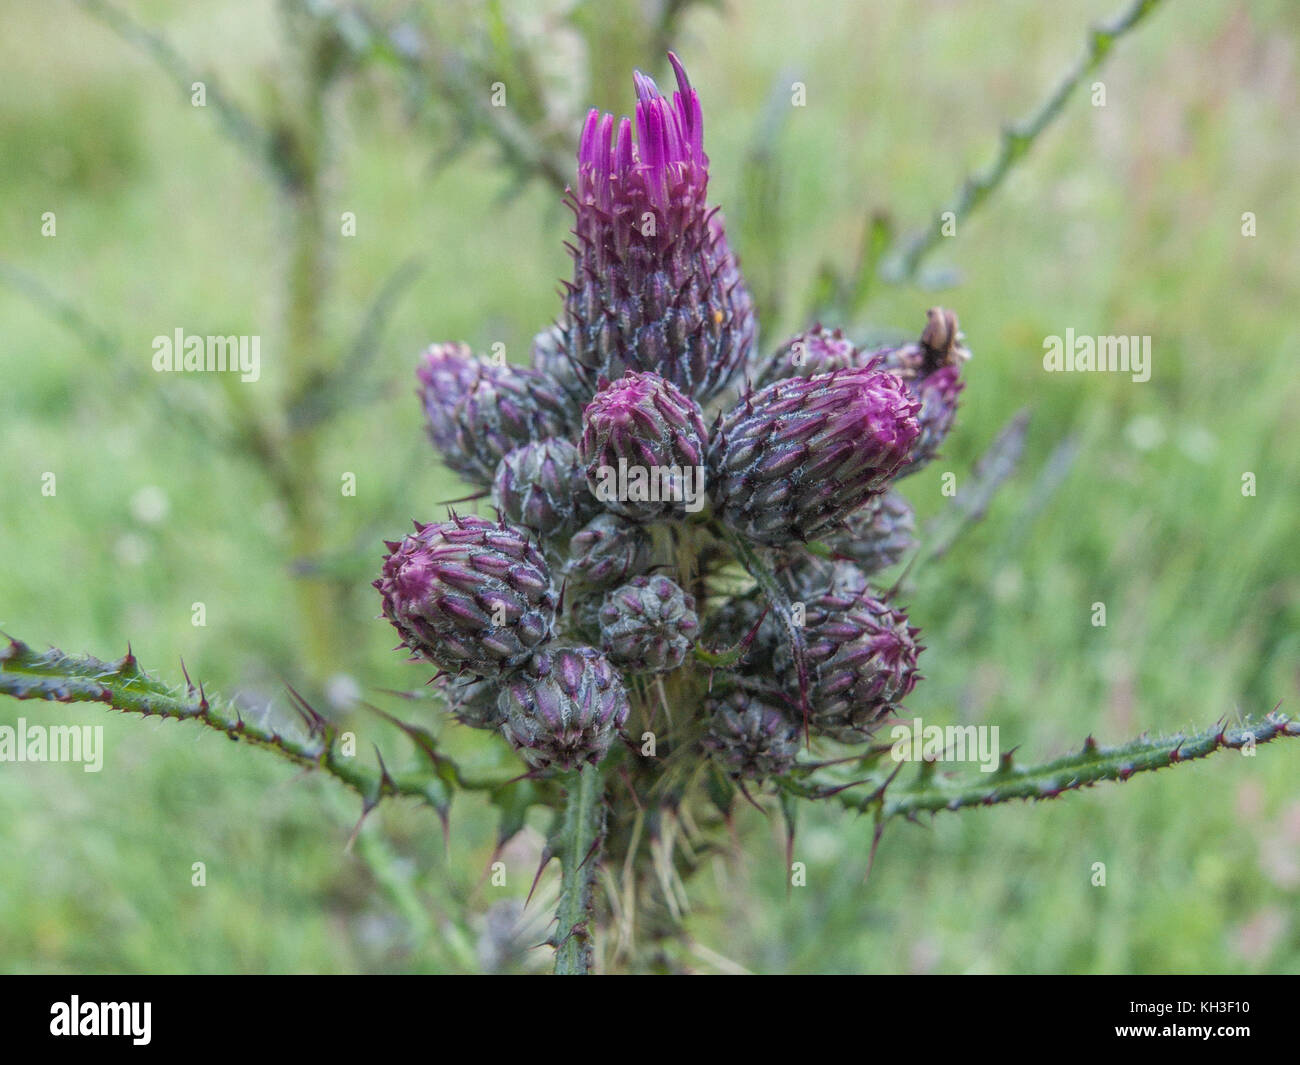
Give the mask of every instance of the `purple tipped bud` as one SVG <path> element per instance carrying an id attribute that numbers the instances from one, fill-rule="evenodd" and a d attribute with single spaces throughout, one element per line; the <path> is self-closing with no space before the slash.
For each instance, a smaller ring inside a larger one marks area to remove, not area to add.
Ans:
<path id="1" fill-rule="evenodd" d="M 605 756 L 616 734 L 626 722 L 630 706 L 620 675 L 602 654 L 590 646 L 539 651 L 526 666 L 503 686 L 499 706 L 505 718 L 504 733 L 523 758 L 534 768 L 572 768 L 587 763 L 596 764 Z"/>
<path id="2" fill-rule="evenodd" d="M 856 369 L 868 366 L 874 356 L 853 345 L 838 328 L 832 331 L 817 324 L 811 329 L 794 337 L 775 353 L 763 368 L 755 382 L 755 388 L 761 388 L 780 380 L 796 377 L 809 377 L 845 369 Z"/>
<path id="3" fill-rule="evenodd" d="M 456 405 L 474 386 L 482 370 L 483 364 L 475 358 L 468 345 L 461 343 L 434 343 L 423 354 L 416 372 L 419 386 L 417 391 L 425 411 L 427 431 L 436 448 L 448 456 L 456 454 L 456 424 L 454 413 Z"/>
<path id="4" fill-rule="evenodd" d="M 637 73 L 636 139 L 630 119 L 615 124 L 613 115 L 590 111 L 580 142 L 576 188 L 569 195 L 575 213 L 574 280 L 567 290 L 564 347 L 593 391 L 598 378 L 616 379 L 626 370 L 655 370 L 702 404 L 722 390 L 751 355 L 756 327 L 752 302 L 726 240 L 720 216 L 707 208 L 708 159 L 703 150 L 703 118 L 698 98 L 677 58 L 669 53 L 679 89 L 670 100 L 662 96 L 652 80 Z"/>
<path id="5" fill-rule="evenodd" d="M 507 454 L 499 464 L 493 486 L 493 501 L 505 520 L 532 530 L 546 539 L 570 537 L 597 509 L 587 489 L 586 475 L 575 447 L 566 440 L 554 438 L 522 446 Z"/>
<path id="6" fill-rule="evenodd" d="M 777 709 L 744 690 L 735 690 L 722 700 L 710 700 L 708 704 L 709 722 L 702 744 L 729 775 L 735 778 L 759 779 L 783 775 L 794 765 L 799 748 L 799 725 Z"/>
<path id="7" fill-rule="evenodd" d="M 449 467 L 469 481 L 490 486 L 500 459 L 509 452 L 535 440 L 576 435 L 581 407 L 559 384 L 535 370 L 475 360 L 465 344 L 435 345 L 426 352 L 417 373 L 430 437 Z"/>
<path id="8" fill-rule="evenodd" d="M 921 431 L 911 453 L 911 462 L 906 472 L 914 472 L 935 457 L 941 444 L 948 434 L 955 419 L 959 395 L 964 387 L 958 366 L 945 366 L 918 382 L 915 391 L 922 405 L 918 418 Z"/>
<path id="9" fill-rule="evenodd" d="M 603 387 L 585 409 L 580 451 L 592 495 L 610 510 L 634 520 L 649 520 L 703 505 L 702 495 L 707 435 L 699 405 L 657 374 L 630 372 L 619 380 Z"/>
<path id="10" fill-rule="evenodd" d="M 835 553 L 853 559 L 868 575 L 897 564 L 906 553 L 916 547 L 914 514 L 907 500 L 896 491 L 891 490 L 872 499 L 845 519 L 845 527 L 826 537 L 827 546 Z"/>
<path id="11" fill-rule="evenodd" d="M 697 641 L 700 626 L 694 598 L 667 577 L 657 575 L 652 577 L 638 577 L 607 594 L 599 613 L 602 646 L 613 662 L 634 672 L 666 672 L 678 668 Z"/>
<path id="12" fill-rule="evenodd" d="M 475 517 L 465 517 L 424 526 L 403 540 L 385 560 L 381 578 L 373 583 L 382 595 L 384 615 L 393 623 L 408 648 L 444 669 L 490 675 L 518 665 L 551 635 L 557 607 L 548 563 L 521 529 Z"/>
<path id="13" fill-rule="evenodd" d="M 566 572 L 572 579 L 597 587 L 608 586 L 644 572 L 649 567 L 652 557 L 652 545 L 648 533 L 640 526 L 611 513 L 599 514 L 572 537 L 569 547 L 569 559 Z"/>
<path id="14" fill-rule="evenodd" d="M 934 457 L 953 423 L 964 382 L 960 378 L 961 367 L 971 356 L 963 342 L 955 312 L 941 308 L 931 308 L 927 313 L 927 325 L 918 342 L 873 353 L 875 366 L 895 373 L 905 381 L 912 394 L 922 404 L 918 419 L 921 431 L 913 447 L 910 464 L 899 476 L 916 472 Z"/>
<path id="15" fill-rule="evenodd" d="M 723 520 L 748 538 L 773 546 L 812 539 L 827 531 L 885 488 L 906 459 L 919 430 L 915 415 L 920 405 L 910 398 L 900 379 L 889 373 L 860 369 L 781 381 L 747 397 L 741 406 L 724 418 L 711 446 L 709 466 L 714 504 Z"/>
<path id="16" fill-rule="evenodd" d="M 459 723 L 471 728 L 493 730 L 503 724 L 504 718 L 498 706 L 500 690 L 499 683 L 482 677 L 454 677 L 444 674 L 437 678 L 435 685 L 447 702 L 447 709 Z"/>
<path id="17" fill-rule="evenodd" d="M 804 633 L 809 680 L 810 725 L 813 729 L 841 741 L 853 743 L 865 741 L 913 687 L 917 679 L 916 664 L 921 648 L 915 641 L 918 630 L 909 626 L 905 612 L 891 608 L 865 590 L 840 585 L 806 603 Z M 775 662 L 777 672 L 792 693 L 799 687 L 792 653 L 786 643 L 778 646 Z"/>

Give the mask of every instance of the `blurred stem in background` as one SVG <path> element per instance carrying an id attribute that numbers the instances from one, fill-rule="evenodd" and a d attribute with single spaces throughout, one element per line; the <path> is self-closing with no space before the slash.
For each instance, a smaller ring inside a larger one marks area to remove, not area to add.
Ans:
<path id="1" fill-rule="evenodd" d="M 294 551 L 309 557 L 319 556 L 326 546 L 324 535 L 329 523 L 325 505 L 328 478 L 320 466 L 318 426 L 303 423 L 294 416 L 303 400 L 320 390 L 331 374 L 324 360 L 329 350 L 321 317 L 332 282 L 325 205 L 326 172 L 332 159 L 325 99 L 339 69 L 340 52 L 337 38 L 292 2 L 283 3 L 290 63 L 275 122 L 275 146 L 284 156 L 291 179 L 279 185 L 286 204 L 288 229 L 284 328 L 286 361 L 284 442 L 279 450 L 288 466 L 282 485 Z M 303 575 L 297 581 L 300 618 L 308 619 L 304 652 L 309 673 L 319 684 L 340 666 L 340 658 L 357 645 L 339 626 L 347 616 L 343 603 L 348 590 L 337 582 Z"/>

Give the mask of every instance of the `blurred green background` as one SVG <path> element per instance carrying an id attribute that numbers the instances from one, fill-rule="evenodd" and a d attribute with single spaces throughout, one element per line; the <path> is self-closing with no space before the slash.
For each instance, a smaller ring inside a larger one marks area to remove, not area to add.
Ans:
<path id="1" fill-rule="evenodd" d="M 454 84 L 418 99 L 390 60 L 339 73 L 313 127 L 302 104 L 303 39 L 266 0 L 137 0 L 126 8 L 238 105 L 321 154 L 308 206 L 331 220 L 304 276 L 300 201 L 280 193 L 150 57 L 73 4 L 6 1 L 0 14 L 0 546 L 0 628 L 33 643 L 112 657 L 130 641 L 148 669 L 178 680 L 180 659 L 205 682 L 264 707 L 291 682 L 394 757 L 402 741 L 354 703 L 426 679 L 397 653 L 369 585 L 388 537 L 464 492 L 424 445 L 412 369 L 428 341 L 503 342 L 516 362 L 557 311 L 568 215 L 546 180 L 528 181 L 454 116 Z M 908 603 L 929 647 L 910 709 L 934 723 L 998 724 L 1003 745 L 1039 761 L 1096 736 L 1101 743 L 1297 706 L 1300 682 L 1300 425 L 1300 134 L 1296 6 L 1283 0 L 1170 2 L 1117 47 L 1103 73 L 1105 107 L 1080 93 L 997 195 L 931 259 L 960 273 L 956 288 L 880 287 L 854 327 L 920 332 L 928 305 L 954 306 L 973 352 L 961 418 L 942 459 L 903 485 L 922 518 L 943 510 L 942 472 L 962 479 L 1016 409 L 1033 408 L 1025 458 L 980 525 L 916 578 Z M 545 948 L 514 958 L 503 935 L 533 876 L 539 837 L 525 834 L 508 848 L 506 887 L 486 881 L 495 821 L 473 796 L 457 799 L 447 844 L 428 810 L 386 803 L 345 851 L 358 804 L 338 789 L 198 728 L 0 699 L 0 724 L 61 720 L 105 726 L 106 766 L 0 764 L 0 970 L 15 972 L 469 971 L 547 966 Z M 804 809 L 794 857 L 808 863 L 808 886 L 789 890 L 779 825 L 742 807 L 734 855 L 716 858 L 692 883 L 688 954 L 703 970 L 977 972 L 1300 971 L 1300 750 L 1280 744 L 1034 806 L 1019 805 L 891 827 L 864 885 L 872 825 L 828 805 Z M 690 8 L 670 35 L 703 99 L 713 191 L 760 292 L 784 295 L 764 349 L 801 325 L 822 263 L 851 264 L 868 211 L 886 210 L 903 230 L 924 223 L 993 152 L 1001 123 L 1028 115 L 1079 54 L 1088 26 L 1121 2 L 762 2 Z M 555 111 L 523 116 L 551 149 L 573 143 L 584 106 L 630 110 L 630 65 L 665 74 L 654 33 L 619 32 L 620 5 L 426 5 L 444 56 L 490 55 L 506 33 L 534 52 Z M 285 460 L 301 496 L 293 507 L 247 443 L 247 425 L 281 426 L 283 397 L 346 365 L 338 412 Z M 262 336 L 262 380 L 255 385 L 150 371 L 151 338 L 177 329 Z M 1042 338 L 1066 332 L 1153 336 L 1153 379 L 1042 372 Z M 805 82 L 808 106 L 788 109 L 769 145 L 780 196 L 761 205 L 743 192 L 774 92 Z M 378 291 L 409 256 L 424 257 L 367 356 L 345 361 Z M 470 761 L 508 761 L 498 746 L 452 729 L 446 742 Z M 514 939 L 543 939 L 550 876 Z M 321 282 L 317 292 L 291 294 L 295 275 Z M 396 17 L 413 5 L 375 4 L 374 17 Z M 338 235 L 342 212 L 357 214 L 356 236 Z M 194 861 L 206 863 L 207 887 L 190 886 Z M 1091 625 L 1092 603 L 1106 603 L 1107 627 Z M 1106 863 L 1107 886 L 1091 886 L 1093 862 Z M 57 237 L 41 236 L 45 211 L 56 212 Z"/>

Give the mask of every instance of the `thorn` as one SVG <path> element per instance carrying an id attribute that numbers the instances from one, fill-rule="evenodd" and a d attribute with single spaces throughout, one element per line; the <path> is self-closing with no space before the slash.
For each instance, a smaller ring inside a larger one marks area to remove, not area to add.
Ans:
<path id="1" fill-rule="evenodd" d="M 885 821 L 878 817 L 874 828 L 873 837 L 869 852 L 867 867 L 863 879 L 863 884 L 867 883 L 873 868 L 878 846 L 883 835 Z"/>
<path id="2" fill-rule="evenodd" d="M 457 503 L 472 502 L 487 497 L 490 493 L 486 490 L 481 490 L 465 496 L 450 500 L 440 501 L 437 505 L 445 505 L 449 507 Z"/>
<path id="3" fill-rule="evenodd" d="M 737 788 L 745 799 L 756 809 L 765 816 L 769 816 L 767 811 L 752 797 L 746 788 L 743 780 L 737 780 L 736 783 Z"/>
<path id="4" fill-rule="evenodd" d="M 592 844 L 582 861 L 577 868 L 581 870 L 586 864 L 597 852 L 604 841 L 603 832 L 594 839 Z"/>
<path id="5" fill-rule="evenodd" d="M 554 856 L 548 844 L 542 851 L 539 864 L 525 901 L 525 906 L 529 905 L 545 868 Z M 496 855 L 500 853 L 500 848 L 497 849 Z"/>
<path id="6" fill-rule="evenodd" d="M 368 800 L 363 800 L 363 809 L 361 815 L 349 836 L 344 849 L 345 853 L 351 853 L 355 842 L 364 823 L 367 817 L 373 808 L 378 805 L 377 800 L 373 803 Z"/>
<path id="7" fill-rule="evenodd" d="M 377 745 L 374 745 L 375 753 L 381 770 L 380 791 L 381 796 L 385 794 L 396 794 L 396 783 L 388 772 L 381 753 Z M 378 805 L 379 800 L 377 799 L 375 805 Z"/>
<path id="8" fill-rule="evenodd" d="M 196 690 L 185 665 L 183 658 L 181 658 L 181 668 L 187 687 L 187 694 L 192 695 Z"/>
<path id="9" fill-rule="evenodd" d="M 426 731 L 418 726 L 403 721 L 375 706 L 362 701 L 361 705 L 403 731 L 418 749 L 422 753 L 435 765 L 442 765 L 446 760 L 442 755 L 438 753 L 432 736 Z"/>
<path id="10" fill-rule="evenodd" d="M 319 733 L 325 733 L 328 728 L 328 723 L 324 717 L 318 713 L 292 685 L 285 684 L 291 696 L 291 704 L 303 719 L 307 725 L 310 737 L 314 737 Z"/>

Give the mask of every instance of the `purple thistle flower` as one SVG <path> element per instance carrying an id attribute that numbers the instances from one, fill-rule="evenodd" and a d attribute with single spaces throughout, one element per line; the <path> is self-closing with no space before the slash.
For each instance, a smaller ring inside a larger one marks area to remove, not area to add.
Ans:
<path id="1" fill-rule="evenodd" d="M 398 543 L 389 541 L 381 577 L 373 583 L 381 593 L 384 613 L 412 651 L 448 671 L 470 670 L 486 676 L 518 665 L 551 636 L 557 604 L 549 566 L 523 530 L 477 517 L 458 517 L 446 522 L 416 526 L 416 532 Z"/>
<path id="2" fill-rule="evenodd" d="M 896 375 L 869 369 L 851 369 L 807 378 L 799 377 L 779 382 L 747 397 L 742 405 L 722 420 L 712 443 L 709 466 L 714 505 L 722 520 L 750 539 L 773 546 L 811 539 L 832 528 L 884 488 L 905 462 L 919 431 L 915 415 L 919 407 Z"/>
<path id="3" fill-rule="evenodd" d="M 520 672 L 503 686 L 498 705 L 505 719 L 504 733 L 523 758 L 533 767 L 569 769 L 587 763 L 595 764 L 605 756 L 615 735 L 625 724 L 631 707 L 620 676 L 601 653 L 590 646 L 540 651 Z"/>
<path id="4" fill-rule="evenodd" d="M 708 435 L 699 405 L 657 374 L 629 372 L 618 381 L 605 384 L 583 412 L 584 427 L 579 447 L 590 490 L 610 510 L 634 520 L 650 520 L 675 511 L 680 513 L 693 503 L 692 494 L 704 491 L 702 481 Z"/>
<path id="5" fill-rule="evenodd" d="M 592 391 L 600 377 L 615 379 L 628 370 L 653 370 L 703 404 L 724 389 L 750 357 L 755 338 L 756 322 L 751 299 L 727 241 L 720 216 L 707 207 L 708 159 L 703 149 L 703 117 L 698 98 L 676 56 L 669 54 L 679 88 L 669 101 L 649 77 L 636 73 L 636 142 L 631 119 L 590 111 L 580 140 L 576 186 L 568 198 L 575 213 L 574 278 L 567 288 L 563 348 Z"/>

